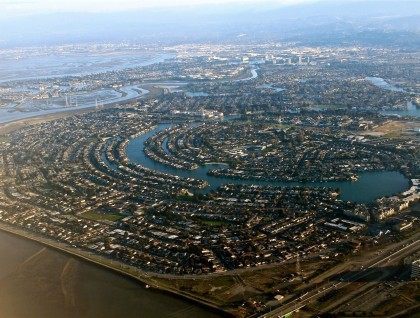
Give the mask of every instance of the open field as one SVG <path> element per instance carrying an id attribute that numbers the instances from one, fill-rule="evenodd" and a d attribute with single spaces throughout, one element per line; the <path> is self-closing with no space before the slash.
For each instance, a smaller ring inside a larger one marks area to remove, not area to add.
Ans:
<path id="1" fill-rule="evenodd" d="M 82 217 L 90 220 L 99 221 L 108 221 L 115 222 L 123 218 L 124 216 L 118 214 L 108 213 L 99 213 L 95 212 L 91 211 L 93 212 L 88 212 L 84 213 L 81 215 Z"/>
<path id="2" fill-rule="evenodd" d="M 378 136 L 383 136 L 389 138 L 398 138 L 406 136 L 412 136 L 415 134 L 413 130 L 419 127 L 419 123 L 410 121 L 401 121 L 393 120 L 387 122 L 380 126 L 374 129 L 371 133 L 375 134 Z"/>

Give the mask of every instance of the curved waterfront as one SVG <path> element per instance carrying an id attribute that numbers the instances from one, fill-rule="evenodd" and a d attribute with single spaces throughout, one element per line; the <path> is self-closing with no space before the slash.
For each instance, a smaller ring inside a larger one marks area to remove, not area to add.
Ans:
<path id="1" fill-rule="evenodd" d="M 392 196 L 404 191 L 409 188 L 409 181 L 405 176 L 398 172 L 394 171 L 373 171 L 360 173 L 357 181 L 300 182 L 263 181 L 257 180 L 246 180 L 223 177 L 208 176 L 207 171 L 219 168 L 221 164 L 209 164 L 194 170 L 177 169 L 157 162 L 147 157 L 144 152 L 144 144 L 147 139 L 171 126 L 171 124 L 159 124 L 156 128 L 131 140 L 128 144 L 126 150 L 127 156 L 129 160 L 146 168 L 168 174 L 186 178 L 190 178 L 204 180 L 210 185 L 201 192 L 205 193 L 216 189 L 224 184 L 258 185 L 265 186 L 294 187 L 298 186 L 309 187 L 328 187 L 340 190 L 340 198 L 343 200 L 361 203 L 368 203 L 384 196 Z"/>

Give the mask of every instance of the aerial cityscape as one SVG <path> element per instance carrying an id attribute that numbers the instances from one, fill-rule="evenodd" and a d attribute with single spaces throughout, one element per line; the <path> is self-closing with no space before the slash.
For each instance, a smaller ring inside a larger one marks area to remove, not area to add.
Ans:
<path id="1" fill-rule="evenodd" d="M 414 1 L 403 1 L 397 10 L 394 1 L 346 1 L 273 1 L 256 8 L 255 2 L 211 1 L 201 4 L 186 1 L 173 8 L 162 0 L 162 7 L 135 6 L 135 1 L 121 2 L 134 12 L 97 12 L 86 4 L 90 22 L 81 16 L 76 30 L 56 19 L 74 8 L 60 7 L 46 16 L 43 11 L 30 16 L 25 1 L 18 7 L 5 2 L 5 16 L 0 15 L 0 27 L 8 31 L 10 21 L 20 21 L 22 28 L 0 36 L 0 271 L 0 318 L 53 317 L 414 317 L 420 310 L 420 18 L 420 5 Z M 104 20 L 117 21 L 115 15 L 122 18 L 109 33 L 101 32 Z M 191 18 L 184 22 L 174 22 L 171 13 Z M 149 29 L 149 34 L 133 34 L 135 28 Z M 255 25 L 242 19 L 253 13 Z M 57 32 L 46 26 L 48 21 L 61 30 Z M 121 39 L 116 36 L 124 27 L 127 32 Z M 40 7 L 47 6 L 48 0 L 37 0 Z M 113 10 L 114 0 L 110 0 L 105 9 Z M 136 7 L 139 15 L 144 21 L 134 20 Z"/>

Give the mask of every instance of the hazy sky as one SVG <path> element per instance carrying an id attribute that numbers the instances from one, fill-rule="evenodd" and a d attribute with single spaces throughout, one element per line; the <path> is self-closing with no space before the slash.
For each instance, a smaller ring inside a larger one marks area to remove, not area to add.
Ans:
<path id="1" fill-rule="evenodd" d="M 134 9 L 139 9 L 147 7 L 156 7 L 179 6 L 191 5 L 210 4 L 214 3 L 218 5 L 232 3 L 260 3 L 265 0 L 0 0 L 0 15 L 9 15 L 39 13 L 61 12 L 76 11 L 91 12 L 118 11 Z M 305 2 L 309 2 L 312 0 L 267 0 L 272 3 L 285 4 L 295 4 Z"/>

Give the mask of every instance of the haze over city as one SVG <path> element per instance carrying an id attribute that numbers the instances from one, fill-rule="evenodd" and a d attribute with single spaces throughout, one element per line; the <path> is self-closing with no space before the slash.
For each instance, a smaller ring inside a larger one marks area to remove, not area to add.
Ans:
<path id="1" fill-rule="evenodd" d="M 90 0 L 59 1 L 45 0 L 0 1 L 0 318 L 167 318 L 412 317 L 420 310 L 420 282 L 420 2 L 412 0 L 266 0 L 182 0 L 178 1 Z"/>
<path id="2" fill-rule="evenodd" d="M 317 2 L 327 0 L 267 0 L 263 1 L 251 0 L 166 0 L 158 0 L 154 1 L 144 0 L 140 1 L 136 0 L 107 0 L 103 1 L 97 0 L 93 0 L 85 1 L 79 0 L 68 2 L 48 0 L 37 0 L 33 1 L 21 0 L 15 0 L 11 1 L 3 0 L 0 3 L 2 10 L 1 16 L 11 13 L 14 14 L 29 14 L 40 13 L 63 12 L 95 12 L 118 11 L 123 11 L 154 7 L 155 8 L 186 6 L 217 5 L 238 4 L 236 5 L 248 4 L 265 5 L 269 4 L 276 5 L 292 5 L 300 3 Z"/>

